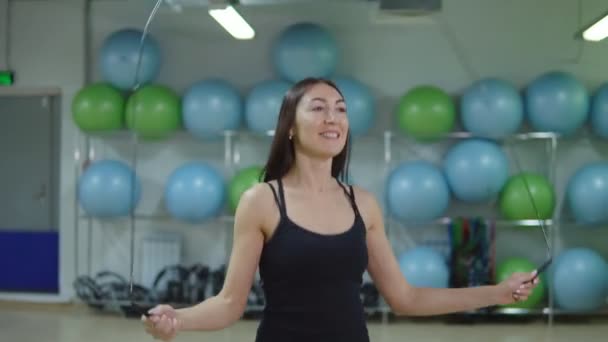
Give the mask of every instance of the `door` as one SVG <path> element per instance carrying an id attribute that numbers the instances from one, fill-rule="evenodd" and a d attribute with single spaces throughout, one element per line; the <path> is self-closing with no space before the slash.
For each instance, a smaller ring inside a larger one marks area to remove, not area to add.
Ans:
<path id="1" fill-rule="evenodd" d="M 0 277 L 0 291 L 37 292 L 58 292 L 58 237 L 56 197 L 58 181 L 59 152 L 59 110 L 55 107 L 59 102 L 56 98 L 49 96 L 0 97 L 0 266 L 5 276 Z"/>

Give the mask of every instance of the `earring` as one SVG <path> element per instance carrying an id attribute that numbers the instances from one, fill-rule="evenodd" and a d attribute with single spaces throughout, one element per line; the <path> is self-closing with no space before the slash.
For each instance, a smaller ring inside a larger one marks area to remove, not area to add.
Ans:
<path id="1" fill-rule="evenodd" d="M 291 132 L 289 135 L 289 140 L 292 140 L 293 136 L 293 135 Z"/>

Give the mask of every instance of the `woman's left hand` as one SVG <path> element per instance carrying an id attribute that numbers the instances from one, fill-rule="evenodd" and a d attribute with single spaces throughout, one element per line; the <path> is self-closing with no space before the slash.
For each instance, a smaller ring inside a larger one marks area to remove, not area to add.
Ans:
<path id="1" fill-rule="evenodd" d="M 514 273 L 507 279 L 497 285 L 498 293 L 498 304 L 501 305 L 511 304 L 520 301 L 525 301 L 539 282 L 538 278 L 535 278 L 536 270 L 531 273 Z"/>

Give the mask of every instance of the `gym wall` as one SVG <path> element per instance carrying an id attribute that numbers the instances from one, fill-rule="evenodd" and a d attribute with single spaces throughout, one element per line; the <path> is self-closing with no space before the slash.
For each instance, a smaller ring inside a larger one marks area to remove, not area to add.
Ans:
<path id="1" fill-rule="evenodd" d="M 370 87 L 378 100 L 377 121 L 371 134 L 377 137 L 371 145 L 355 146 L 354 177 L 366 188 L 382 197 L 384 176 L 370 170 L 382 160 L 382 131 L 393 122 L 393 110 L 399 97 L 414 85 L 434 84 L 456 96 L 475 80 L 488 76 L 496 76 L 510 81 L 522 88 L 535 77 L 547 71 L 557 69 L 573 73 L 592 91 L 608 78 L 605 62 L 608 58 L 607 44 L 588 44 L 572 39 L 574 32 L 606 8 L 602 0 L 585 1 L 579 24 L 577 0 L 539 0 L 532 6 L 529 1 L 462 0 L 444 2 L 443 28 L 435 21 L 424 18 L 390 24 L 370 20 L 369 3 L 320 3 L 245 7 L 238 9 L 257 31 L 256 40 L 242 42 L 234 40 L 209 17 L 204 9 L 187 8 L 180 14 L 163 8 L 152 24 L 151 32 L 160 43 L 163 54 L 163 65 L 157 82 L 169 86 L 180 94 L 192 83 L 210 77 L 220 77 L 237 86 L 244 96 L 258 82 L 276 77 L 270 61 L 270 45 L 284 27 L 297 21 L 314 21 L 328 28 L 337 38 L 341 52 L 338 74 L 353 76 Z M 81 255 L 74 255 L 74 243 L 87 244 L 83 233 L 76 242 L 74 231 L 74 192 L 75 186 L 74 149 L 82 144 L 82 138 L 72 121 L 70 106 L 74 93 L 88 82 L 100 80 L 97 57 L 102 42 L 113 31 L 128 27 L 143 28 L 153 1 L 91 1 L 88 12 L 84 1 L 12 1 L 10 8 L 10 60 L 17 73 L 19 86 L 60 86 L 62 91 L 62 137 L 60 229 L 62 294 L 67 298 L 72 292 L 74 258 L 85 258 L 88 252 L 81 247 Z M 180 137 L 177 142 L 148 144 L 139 150 L 137 169 L 144 183 L 145 190 L 140 209 L 143 214 L 159 211 L 163 183 L 169 173 L 182 162 L 198 156 L 221 166 L 223 158 L 223 143 L 202 143 Z M 173 230 L 184 234 L 185 263 L 200 261 L 216 264 L 223 262 L 224 242 L 229 224 L 219 222 L 208 226 L 191 226 L 168 221 L 140 220 L 137 224 L 139 240 L 150 230 Z M 94 223 L 92 272 L 104 269 L 112 269 L 128 275 L 129 239 L 127 220 L 114 223 Z M 561 201 L 566 181 L 578 167 L 589 161 L 605 158 L 607 150 L 597 143 L 580 141 L 560 143 L 556 181 L 557 198 Z M 532 231 L 524 242 L 521 234 L 508 232 L 499 235 L 498 258 L 523 251 L 537 262 L 544 258 L 544 243 L 540 231 Z M 565 243 L 590 246 L 607 256 L 606 231 L 580 234 L 565 227 L 562 231 Z M 129 138 L 95 142 L 96 154 L 130 159 Z M 240 164 L 244 166 L 263 160 L 266 150 L 262 144 L 243 145 Z M 545 159 L 520 148 L 520 158 L 524 169 L 545 170 Z M 440 161 L 445 151 L 421 147 L 415 153 L 431 161 Z M 412 158 L 412 150 L 395 147 L 395 158 Z"/>

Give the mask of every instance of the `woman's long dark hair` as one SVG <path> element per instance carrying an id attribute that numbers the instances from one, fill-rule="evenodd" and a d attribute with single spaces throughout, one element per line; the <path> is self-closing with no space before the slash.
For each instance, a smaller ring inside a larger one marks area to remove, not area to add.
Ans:
<path id="1" fill-rule="evenodd" d="M 343 96 L 336 84 L 329 80 L 321 78 L 306 78 L 295 84 L 285 95 L 283 99 L 268 159 L 262 172 L 263 182 L 282 178 L 293 166 L 295 162 L 295 151 L 293 142 L 289 137 L 289 133 L 295 122 L 296 110 L 299 102 L 305 93 L 313 86 L 320 83 L 327 84 L 335 89 Z M 348 169 L 350 150 L 350 133 L 348 133 L 345 146 L 341 152 L 332 159 L 332 166 L 331 175 L 336 178 L 342 181 L 348 182 Z"/>

